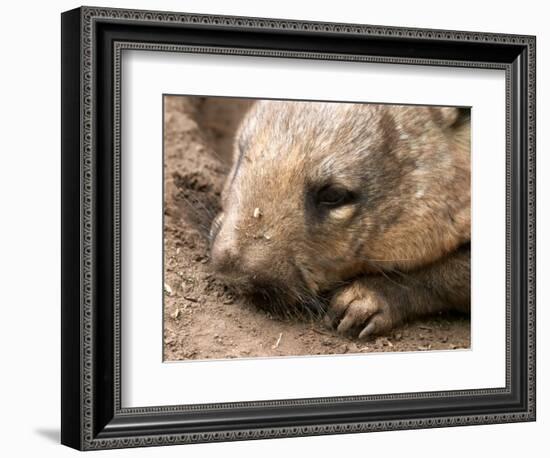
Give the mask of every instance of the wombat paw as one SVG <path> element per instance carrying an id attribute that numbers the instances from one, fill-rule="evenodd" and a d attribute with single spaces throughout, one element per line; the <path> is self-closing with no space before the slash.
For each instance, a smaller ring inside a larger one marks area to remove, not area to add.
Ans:
<path id="1" fill-rule="evenodd" d="M 361 339 L 366 339 L 373 336 L 382 334 L 392 329 L 395 323 L 390 305 L 382 295 L 370 290 L 363 285 L 352 284 L 337 291 L 331 301 L 329 309 L 325 318 L 325 323 L 330 327 L 337 330 L 339 334 L 357 337 Z"/>

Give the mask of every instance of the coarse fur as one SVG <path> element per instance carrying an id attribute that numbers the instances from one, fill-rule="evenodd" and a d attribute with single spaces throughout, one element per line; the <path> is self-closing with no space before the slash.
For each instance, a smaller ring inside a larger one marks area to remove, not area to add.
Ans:
<path id="1" fill-rule="evenodd" d="M 363 338 L 386 332 L 406 319 L 447 309 L 470 310 L 470 111 L 454 108 L 263 100 L 256 102 L 245 117 L 236 136 L 233 165 L 222 193 L 222 211 L 213 223 L 211 252 L 213 265 L 220 274 L 243 287 L 270 297 L 274 295 L 279 306 L 288 309 L 301 305 L 325 316 L 328 324 L 340 332 Z"/>

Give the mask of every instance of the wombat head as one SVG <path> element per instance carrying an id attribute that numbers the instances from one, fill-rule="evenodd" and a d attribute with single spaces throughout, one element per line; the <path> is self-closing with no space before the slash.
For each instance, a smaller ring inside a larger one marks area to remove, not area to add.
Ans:
<path id="1" fill-rule="evenodd" d="M 212 226 L 211 258 L 216 271 L 237 282 L 264 290 L 275 290 L 283 294 L 288 302 L 304 302 L 362 273 L 411 269 L 432 262 L 470 239 L 470 184 L 469 115 L 454 108 L 448 108 L 306 102 L 258 101 L 244 119 L 236 137 L 234 162 L 222 194 L 222 211 Z"/>

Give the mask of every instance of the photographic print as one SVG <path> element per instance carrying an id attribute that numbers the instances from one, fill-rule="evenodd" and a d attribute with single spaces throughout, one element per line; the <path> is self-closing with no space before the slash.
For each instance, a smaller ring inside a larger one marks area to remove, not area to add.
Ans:
<path id="1" fill-rule="evenodd" d="M 470 108 L 464 107 L 396 105 L 365 103 L 253 99 L 207 96 L 163 95 L 164 162 L 164 361 L 466 349 L 470 348 Z"/>
<path id="2" fill-rule="evenodd" d="M 117 448 L 534 421 L 536 417 L 535 259 L 536 37 L 523 35 L 86 7 L 62 13 L 62 204 L 61 443 L 79 450 Z"/>

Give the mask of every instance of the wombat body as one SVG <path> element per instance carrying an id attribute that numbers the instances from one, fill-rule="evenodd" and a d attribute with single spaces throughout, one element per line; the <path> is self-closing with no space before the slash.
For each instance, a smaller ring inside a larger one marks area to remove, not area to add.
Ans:
<path id="1" fill-rule="evenodd" d="M 247 113 L 236 136 L 234 159 L 222 196 L 222 211 L 212 225 L 212 263 L 220 274 L 245 288 L 276 296 L 279 304 L 290 307 L 302 304 L 326 314 L 327 323 L 341 333 L 364 337 L 384 333 L 408 318 L 449 309 L 470 310 L 470 113 L 454 108 L 308 102 L 259 101 Z"/>

